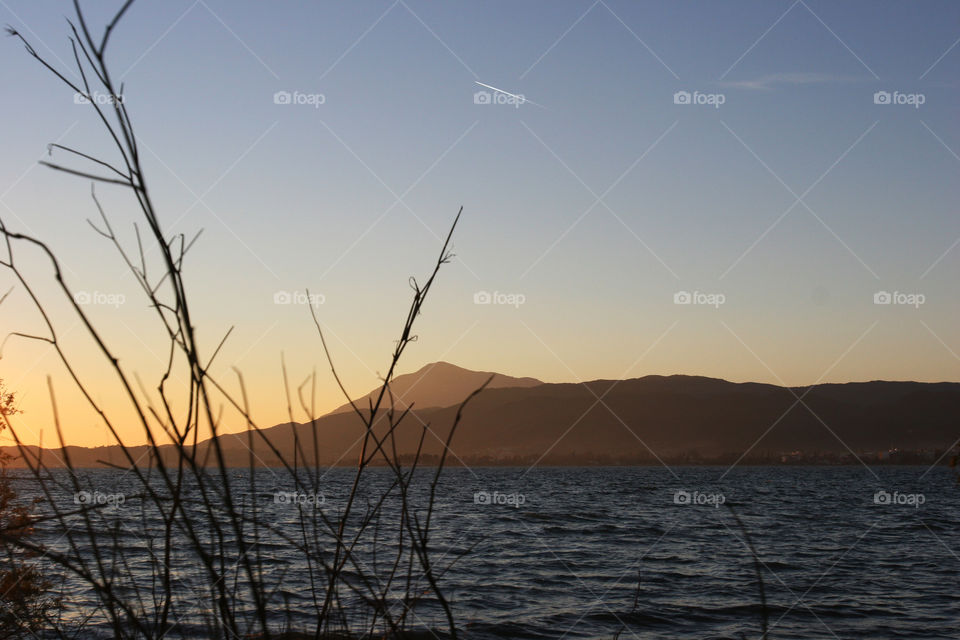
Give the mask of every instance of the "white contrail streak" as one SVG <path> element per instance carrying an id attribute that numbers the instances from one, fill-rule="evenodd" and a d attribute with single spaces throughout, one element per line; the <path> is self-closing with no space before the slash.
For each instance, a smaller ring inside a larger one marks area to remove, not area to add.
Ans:
<path id="1" fill-rule="evenodd" d="M 529 103 L 538 107 L 545 108 L 541 105 L 530 100 L 521 95 L 514 94 L 484 83 L 477 81 L 474 82 L 481 86 L 506 95 L 513 97 L 519 101 L 519 103 Z"/>

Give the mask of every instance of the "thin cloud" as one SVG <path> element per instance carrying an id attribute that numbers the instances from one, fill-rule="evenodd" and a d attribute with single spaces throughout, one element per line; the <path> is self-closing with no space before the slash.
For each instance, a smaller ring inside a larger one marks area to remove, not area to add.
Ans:
<path id="1" fill-rule="evenodd" d="M 852 77 L 812 72 L 792 72 L 788 73 L 778 73 L 766 75 L 756 79 L 735 81 L 725 81 L 717 84 L 726 87 L 753 90 L 769 91 L 781 86 L 793 86 L 858 82 L 862 79 Z"/>

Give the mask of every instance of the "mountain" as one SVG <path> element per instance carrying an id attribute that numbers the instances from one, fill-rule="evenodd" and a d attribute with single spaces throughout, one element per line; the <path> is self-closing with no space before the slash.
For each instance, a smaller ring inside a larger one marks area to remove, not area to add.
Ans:
<path id="1" fill-rule="evenodd" d="M 394 404 L 397 408 L 404 409 L 411 406 L 415 406 L 420 409 L 451 406 L 461 403 L 470 393 L 477 389 L 493 375 L 487 389 L 493 389 L 509 387 L 531 387 L 543 384 L 540 380 L 528 377 L 518 378 L 492 372 L 481 372 L 465 369 L 443 361 L 428 364 L 413 373 L 395 376 L 391 384 Z M 368 402 L 375 402 L 379 393 L 379 388 L 354 401 L 357 407 L 368 408 Z M 354 411 L 348 403 L 333 412 Z M 389 398 L 385 397 L 381 406 L 385 408 L 389 406 Z"/>
<path id="2" fill-rule="evenodd" d="M 451 459 L 472 464 L 512 462 L 526 464 L 541 459 L 543 464 L 576 464 L 593 461 L 656 462 L 734 461 L 747 452 L 747 461 L 778 460 L 781 454 L 794 451 L 852 457 L 851 452 L 901 450 L 944 450 L 958 437 L 956 415 L 960 406 L 960 383 L 930 383 L 878 381 L 788 388 L 769 384 L 731 382 L 710 378 L 675 375 L 548 385 L 528 378 L 495 377 L 493 384 L 469 403 L 453 440 Z M 394 392 L 416 405 L 394 434 L 399 453 L 413 453 L 426 427 L 423 450 L 426 455 L 439 455 L 461 401 L 490 375 L 467 370 L 445 363 L 437 363 L 395 379 Z M 356 461 L 364 433 L 360 420 L 351 412 L 338 410 L 311 423 L 278 425 L 261 431 L 273 446 L 290 457 L 299 441 L 301 463 L 352 464 Z M 117 447 L 90 449 L 71 447 L 69 453 L 76 466 L 97 466 L 97 459 L 126 464 Z M 231 465 L 246 466 L 249 456 L 246 434 L 221 435 L 220 444 Z M 254 454 L 258 464 L 275 465 L 279 461 L 260 435 L 254 437 Z M 387 427 L 383 414 L 374 431 L 383 436 Z M 209 441 L 200 444 L 202 455 L 209 455 Z M 55 459 L 59 452 L 50 451 L 46 459 Z M 162 454 L 172 460 L 172 449 Z M 135 457 L 147 451 L 137 448 Z"/>

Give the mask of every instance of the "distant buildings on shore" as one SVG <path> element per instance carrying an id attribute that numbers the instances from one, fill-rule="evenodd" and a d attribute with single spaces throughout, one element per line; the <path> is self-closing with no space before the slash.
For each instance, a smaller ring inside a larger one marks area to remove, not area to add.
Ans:
<path id="1" fill-rule="evenodd" d="M 812 451 L 797 450 L 786 452 L 761 452 L 746 454 L 730 452 L 713 456 L 706 456 L 698 452 L 688 452 L 677 455 L 663 455 L 658 458 L 651 455 L 629 455 L 615 456 L 588 452 L 554 456 L 519 455 L 505 451 L 479 456 L 470 456 L 463 458 L 462 463 L 471 466 L 527 466 L 534 464 L 541 466 L 605 466 L 628 465 L 762 465 L 810 465 L 831 466 L 867 464 L 872 465 L 918 465 L 947 464 L 949 457 L 943 449 L 926 449 L 906 450 L 896 448 L 885 450 L 863 450 L 854 452 Z M 429 459 L 421 462 L 430 465 Z"/>
<path id="2" fill-rule="evenodd" d="M 794 451 L 780 455 L 780 464 L 855 464 L 861 461 L 870 464 L 932 464 L 945 455 L 943 451 L 931 449 L 904 450 L 894 448 L 889 450 L 873 451 L 861 451 L 854 454 L 849 452 L 840 454 L 833 453 Z"/>

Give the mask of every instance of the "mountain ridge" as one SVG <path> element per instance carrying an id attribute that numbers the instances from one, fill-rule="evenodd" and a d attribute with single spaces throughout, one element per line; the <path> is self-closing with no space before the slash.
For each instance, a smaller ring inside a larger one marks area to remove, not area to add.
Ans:
<path id="1" fill-rule="evenodd" d="M 401 454 L 413 453 L 425 426 L 429 425 L 423 451 L 427 456 L 439 454 L 462 400 L 492 374 L 496 382 L 470 401 L 451 448 L 453 462 L 535 459 L 573 461 L 600 458 L 618 460 L 695 460 L 751 452 L 774 455 L 797 450 L 847 455 L 850 451 L 945 448 L 955 440 L 958 430 L 952 418 L 960 407 L 960 382 L 867 381 L 788 387 L 758 382 L 732 382 L 698 375 L 650 375 L 631 379 L 557 383 L 472 371 L 442 361 L 394 378 L 394 391 L 405 390 L 415 407 L 394 435 Z M 281 452 L 292 455 L 295 441 L 312 443 L 316 434 L 320 457 L 300 461 L 310 464 L 342 464 L 355 462 L 364 431 L 359 417 L 342 407 L 311 422 L 278 424 L 260 431 Z M 68 448 L 76 466 L 105 466 L 99 461 L 127 464 L 119 447 Z M 231 466 L 246 466 L 249 454 L 246 433 L 221 434 L 220 442 Z M 260 436 L 255 436 L 254 452 L 260 464 L 268 466 L 280 463 Z M 452 400 L 447 406 L 422 406 L 420 400 L 440 399 Z M 129 448 L 135 459 L 148 451 L 146 446 Z M 210 439 L 199 444 L 203 456 L 210 452 Z M 168 446 L 161 454 L 166 458 L 174 453 Z M 45 454 L 57 459 L 57 449 Z"/>
<path id="2" fill-rule="evenodd" d="M 503 388 L 512 386 L 527 387 L 545 384 L 540 380 L 530 377 L 515 377 L 493 372 L 476 371 L 464 368 L 445 361 L 437 361 L 425 365 L 415 372 L 394 376 L 390 386 L 396 406 L 400 408 L 406 408 L 414 405 L 422 409 L 451 406 L 460 402 L 468 395 L 490 379 L 487 389 Z M 380 388 L 376 388 L 353 401 L 356 406 L 364 408 L 368 406 L 365 400 L 369 399 L 375 402 Z M 329 413 L 339 413 L 353 410 L 350 403 L 346 403 Z M 388 403 L 390 399 L 385 396 L 384 401 Z M 425 381 L 427 389 L 422 388 Z"/>

